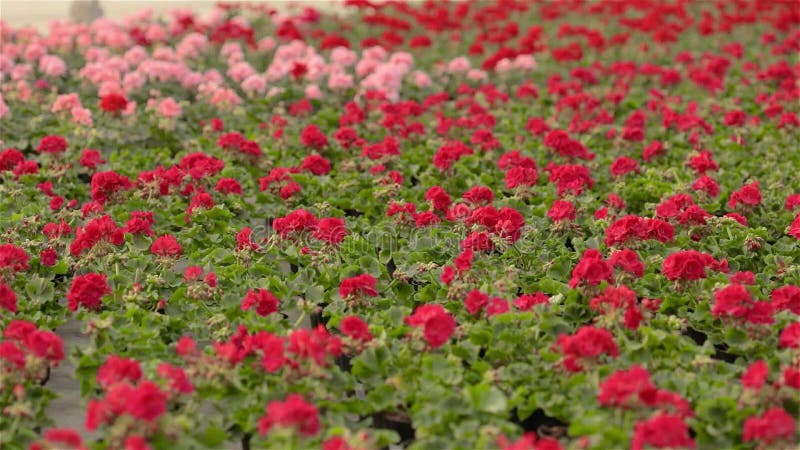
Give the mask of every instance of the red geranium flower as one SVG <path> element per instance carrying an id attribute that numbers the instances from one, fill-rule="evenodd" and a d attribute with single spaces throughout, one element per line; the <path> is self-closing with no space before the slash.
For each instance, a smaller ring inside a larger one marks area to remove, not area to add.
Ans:
<path id="1" fill-rule="evenodd" d="M 314 436 L 319 432 L 321 427 L 317 408 L 312 404 L 305 401 L 302 396 L 295 394 L 291 394 L 283 401 L 271 401 L 266 408 L 266 415 L 259 419 L 258 424 L 259 433 L 262 435 L 267 435 L 273 427 L 292 428 L 296 429 L 301 436 L 309 437 Z"/>
<path id="2" fill-rule="evenodd" d="M 364 342 L 368 342 L 372 340 L 373 336 L 370 332 L 367 323 L 357 316 L 348 316 L 341 320 L 339 327 L 343 334 L 356 340 Z"/>
<path id="3" fill-rule="evenodd" d="M 118 113 L 125 110 L 128 104 L 128 100 L 123 95 L 115 93 L 110 93 L 105 95 L 100 99 L 99 104 L 100 108 L 104 111 L 111 113 Z"/>
<path id="4" fill-rule="evenodd" d="M 440 305 L 436 304 L 429 304 L 419 306 L 412 315 L 405 318 L 404 322 L 413 327 L 422 327 L 424 336 L 431 348 L 436 349 L 445 344 L 450 338 L 456 327 L 456 323 L 452 315 Z"/>
<path id="5" fill-rule="evenodd" d="M 378 292 L 375 287 L 377 281 L 371 274 L 362 274 L 352 277 L 343 279 L 340 284 L 339 289 L 339 293 L 342 298 L 347 298 L 351 296 L 363 296 L 374 297 L 378 295 Z"/>
<path id="6" fill-rule="evenodd" d="M 241 304 L 241 310 L 249 310 L 255 308 L 255 312 L 260 316 L 265 317 L 273 313 L 278 312 L 280 300 L 276 296 L 266 289 L 258 289 L 257 291 L 249 290 L 246 295 Z"/>
<path id="7" fill-rule="evenodd" d="M 68 308 L 72 311 L 76 311 L 80 305 L 87 309 L 98 311 L 102 306 L 102 298 L 106 295 L 112 292 L 106 280 L 106 276 L 102 274 L 92 273 L 79 275 L 74 278 L 67 294 L 68 304 Z"/>
<path id="8" fill-rule="evenodd" d="M 61 153 L 67 150 L 67 142 L 65 138 L 61 136 L 55 135 L 48 135 L 41 139 L 37 151 L 41 153 L 47 153 L 54 154 Z"/>
<path id="9" fill-rule="evenodd" d="M 164 235 L 157 238 L 151 245 L 150 250 L 153 255 L 164 258 L 178 258 L 182 253 L 182 247 L 175 237 L 172 235 Z"/>
<path id="10" fill-rule="evenodd" d="M 322 218 L 316 224 L 312 236 L 316 239 L 335 245 L 341 243 L 347 234 L 344 220 L 337 218 Z"/>
<path id="11" fill-rule="evenodd" d="M 19 272 L 28 270 L 30 257 L 23 249 L 12 244 L 2 244 L 0 247 L 0 270 L 6 269 L 12 272 Z"/>

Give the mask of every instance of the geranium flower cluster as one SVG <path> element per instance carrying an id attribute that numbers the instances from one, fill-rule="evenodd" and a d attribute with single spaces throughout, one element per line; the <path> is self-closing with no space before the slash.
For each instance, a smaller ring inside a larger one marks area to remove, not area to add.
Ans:
<path id="1" fill-rule="evenodd" d="M 105 17 L 83 25 L 59 20 L 40 30 L 0 22 L 0 372 L 3 440 L 34 449 L 105 447 L 130 449 L 217 448 L 240 442 L 243 448 L 538 448 L 793 448 L 797 442 L 800 330 L 800 278 L 797 265 L 800 213 L 798 88 L 798 14 L 788 2 L 530 2 L 515 0 L 472 2 L 382 2 L 347 0 L 330 13 L 309 6 L 221 2 L 201 14 L 182 9 L 161 17 L 145 11 L 117 20 Z M 82 402 L 49 403 L 63 384 L 48 382 L 48 376 L 80 382 Z M 85 427 L 64 428 L 62 408 L 85 411 Z M 68 347 L 76 367 L 60 364 Z"/>

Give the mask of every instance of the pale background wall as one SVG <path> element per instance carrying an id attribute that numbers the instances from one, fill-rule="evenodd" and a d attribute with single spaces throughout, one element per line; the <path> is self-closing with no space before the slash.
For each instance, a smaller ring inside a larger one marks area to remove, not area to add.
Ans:
<path id="1" fill-rule="evenodd" d="M 44 29 L 51 20 L 69 18 L 69 11 L 71 0 L 0 0 L 0 18 L 15 27 L 29 25 Z M 100 0 L 105 17 L 119 18 L 145 8 L 150 8 L 158 15 L 165 14 L 176 8 L 189 9 L 201 14 L 213 8 L 216 0 Z M 341 7 L 342 0 L 303 0 L 299 1 L 277 0 L 266 1 L 250 0 L 245 1 L 268 4 L 278 9 L 284 9 L 291 4 L 313 6 L 320 9 L 329 9 Z"/>

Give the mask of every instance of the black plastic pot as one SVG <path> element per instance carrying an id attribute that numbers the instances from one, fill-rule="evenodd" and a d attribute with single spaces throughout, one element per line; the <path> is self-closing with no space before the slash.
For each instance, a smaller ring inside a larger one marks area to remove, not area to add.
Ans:
<path id="1" fill-rule="evenodd" d="M 415 431 L 410 417 L 404 413 L 392 411 L 383 411 L 372 415 L 373 427 L 375 428 L 392 430 L 398 433 L 401 439 L 401 446 L 405 443 L 412 442 L 415 438 Z"/>
<path id="2" fill-rule="evenodd" d="M 349 355 L 344 355 L 344 354 L 335 358 L 335 362 L 341 371 L 349 373 L 352 368 L 351 362 L 353 357 Z"/>
<path id="3" fill-rule="evenodd" d="M 556 418 L 549 416 L 540 408 L 536 409 L 533 413 L 524 419 L 520 419 L 516 408 L 511 411 L 511 417 L 510 421 L 518 425 L 527 432 L 535 432 L 542 435 L 548 435 L 556 438 L 558 434 L 565 435 L 569 424 Z"/>
<path id="4" fill-rule="evenodd" d="M 385 265 L 386 269 L 390 279 L 393 278 L 393 275 L 397 268 L 392 256 L 389 260 Z"/>
<path id="5" fill-rule="evenodd" d="M 46 369 L 46 373 L 44 378 L 39 382 L 40 386 L 44 386 L 48 383 L 51 376 L 51 368 L 48 366 Z"/>
<path id="6" fill-rule="evenodd" d="M 328 319 L 323 316 L 323 312 L 324 308 L 329 304 L 327 303 L 317 303 L 317 309 L 309 315 L 311 326 L 312 328 L 316 328 L 319 325 L 327 326 Z"/>
<path id="7" fill-rule="evenodd" d="M 729 348 L 726 344 L 714 344 L 715 352 L 710 358 L 728 363 L 734 363 L 739 355 L 728 352 Z M 708 338 L 707 334 L 691 327 L 689 327 L 681 334 L 690 338 L 698 345 L 702 345 L 706 342 Z"/>
<path id="8" fill-rule="evenodd" d="M 343 209 L 344 213 L 346 217 L 351 217 L 355 218 L 356 217 L 360 217 L 364 215 L 364 213 L 355 209 Z"/>

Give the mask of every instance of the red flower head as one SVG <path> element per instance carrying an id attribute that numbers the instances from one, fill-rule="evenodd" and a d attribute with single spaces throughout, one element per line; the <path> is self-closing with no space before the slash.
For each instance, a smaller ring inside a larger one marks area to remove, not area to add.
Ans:
<path id="1" fill-rule="evenodd" d="M 158 385 L 150 381 L 142 381 L 133 390 L 129 395 L 121 395 L 125 405 L 125 412 L 135 418 L 148 423 L 153 423 L 166 412 L 166 409 L 168 397 L 166 393 L 161 390 Z M 118 384 L 115 386 L 126 386 L 123 384 Z M 111 397 L 111 389 L 107 397 Z M 121 392 L 125 393 L 125 389 Z"/>
<path id="2" fill-rule="evenodd" d="M 377 280 L 370 274 L 363 274 L 352 277 L 343 279 L 340 284 L 339 289 L 339 293 L 342 298 L 347 298 L 351 296 L 362 296 L 373 297 L 378 296 L 378 292 L 376 289 L 376 284 Z"/>
<path id="3" fill-rule="evenodd" d="M 317 225 L 317 221 L 316 217 L 305 209 L 298 209 L 288 214 L 284 217 L 276 218 L 273 222 L 273 228 L 279 234 L 282 239 L 286 239 L 295 234 L 314 229 Z"/>
<path id="4" fill-rule="evenodd" d="M 435 210 L 442 211 L 446 211 L 449 207 L 452 201 L 450 196 L 439 186 L 434 186 L 427 191 L 425 195 L 425 200 L 429 201 Z"/>
<path id="5" fill-rule="evenodd" d="M 800 214 L 798 214 L 790 225 L 788 229 L 788 233 L 787 234 L 797 239 L 798 240 L 800 240 Z"/>
<path id="6" fill-rule="evenodd" d="M 215 158 L 204 153 L 197 152 L 185 156 L 181 160 L 178 165 L 179 168 L 190 175 L 193 179 L 201 179 L 213 176 L 220 172 L 225 166 L 224 161 Z M 181 179 L 184 174 L 180 174 Z"/>
<path id="7" fill-rule="evenodd" d="M 256 313 L 260 316 L 264 317 L 279 311 L 279 299 L 269 291 L 265 289 L 258 289 L 257 291 L 249 290 L 246 295 L 241 304 L 241 310 L 249 310 L 255 308 Z"/>
<path id="8" fill-rule="evenodd" d="M 568 165 L 556 166 L 550 167 L 550 172 L 549 181 L 556 184 L 559 196 L 563 196 L 565 193 L 570 192 L 576 195 L 580 195 L 585 189 L 591 189 L 594 185 L 595 181 L 591 177 L 589 169 L 584 166 L 567 164 Z"/>
<path id="9" fill-rule="evenodd" d="M 317 408 L 312 404 L 305 401 L 302 396 L 295 394 L 290 394 L 285 401 L 271 401 L 266 408 L 266 415 L 259 419 L 258 424 L 259 433 L 262 435 L 267 435 L 273 427 L 294 428 L 301 436 L 310 437 L 315 436 L 319 432 L 321 427 Z"/>
<path id="10" fill-rule="evenodd" d="M 745 112 L 741 110 L 733 110 L 726 113 L 723 119 L 723 123 L 727 126 L 739 126 L 744 125 L 747 119 L 747 116 Z"/>
<path id="11" fill-rule="evenodd" d="M 133 211 L 130 218 L 126 223 L 123 229 L 124 233 L 137 234 L 142 234 L 148 236 L 154 236 L 155 234 L 151 227 L 154 223 L 154 213 L 151 211 Z"/>
<path id="12" fill-rule="evenodd" d="M 431 348 L 436 349 L 445 344 L 450 338 L 456 327 L 456 323 L 452 315 L 440 305 L 436 304 L 426 304 L 418 307 L 411 316 L 406 317 L 404 321 L 409 325 L 417 328 L 422 327 L 424 336 Z"/>
<path id="13" fill-rule="evenodd" d="M 92 200 L 102 205 L 106 203 L 114 194 L 131 189 L 133 185 L 129 178 L 112 171 L 94 173 L 92 177 L 91 182 L 91 196 Z"/>
<path id="14" fill-rule="evenodd" d="M 753 207 L 757 205 L 761 202 L 762 198 L 761 192 L 759 186 L 759 181 L 754 182 L 743 186 L 740 189 L 732 193 L 728 203 L 729 208 L 736 209 L 738 205 L 742 204 L 748 207 Z"/>
<path id="15" fill-rule="evenodd" d="M 800 193 L 793 193 L 786 197 L 784 206 L 787 211 L 792 211 L 796 209 L 796 208 L 800 206 Z"/>
<path id="16" fill-rule="evenodd" d="M 177 341 L 176 348 L 176 353 L 180 356 L 185 357 L 192 354 L 196 349 L 196 343 L 191 337 L 187 336 L 183 336 Z"/>
<path id="17" fill-rule="evenodd" d="M 24 342 L 30 353 L 37 357 L 50 361 L 52 365 L 56 366 L 64 358 L 63 343 L 62 338 L 50 331 L 40 330 L 36 330 L 25 337 Z"/>
<path id="18" fill-rule="evenodd" d="M 134 359 L 123 358 L 112 354 L 99 368 L 97 372 L 96 380 L 103 388 L 107 388 L 119 382 L 126 381 L 133 384 L 137 383 L 141 379 L 142 375 L 141 367 L 138 361 Z"/>
<path id="19" fill-rule="evenodd" d="M 182 368 L 174 366 L 168 363 L 161 363 L 157 369 L 158 376 L 168 381 L 169 381 L 169 386 L 172 391 L 176 393 L 188 394 L 194 392 L 195 388 L 189 380 L 185 372 Z"/>
<path id="20" fill-rule="evenodd" d="M 642 319 L 642 314 L 638 307 L 636 294 L 633 290 L 623 285 L 618 286 L 610 286 L 606 287 L 601 296 L 593 298 L 590 302 L 591 309 L 599 311 L 603 314 L 619 311 L 624 311 L 624 325 L 630 329 L 638 329 L 640 323 Z"/>
<path id="21" fill-rule="evenodd" d="M 655 401 L 657 390 L 655 385 L 651 382 L 649 372 L 639 365 L 635 365 L 627 370 L 618 370 L 606 378 L 600 385 L 600 391 L 598 395 L 598 400 L 601 405 L 612 407 L 627 407 L 641 405 L 652 405 Z"/>
<path id="22" fill-rule="evenodd" d="M 613 336 L 609 331 L 591 326 L 583 326 L 571 335 L 565 335 L 563 334 L 558 337 L 557 344 L 564 356 L 563 365 L 568 371 L 575 372 L 582 371 L 584 367 L 585 362 L 592 361 L 605 354 L 615 357 L 619 355 L 619 349 L 614 341 Z"/>
<path id="23" fill-rule="evenodd" d="M 516 441 L 511 443 L 504 435 L 497 438 L 497 445 L 500 450 L 563 450 L 563 448 L 557 440 L 550 438 L 539 438 L 535 432 L 527 432 Z"/>
<path id="24" fill-rule="evenodd" d="M 604 280 L 609 283 L 613 283 L 613 266 L 603 259 L 599 251 L 595 249 L 587 249 L 584 253 L 580 260 L 573 270 L 569 285 L 572 289 L 583 283 L 592 286 L 597 286 Z"/>
<path id="25" fill-rule="evenodd" d="M 220 178 L 215 186 L 215 190 L 224 194 L 233 194 L 242 195 L 243 191 L 241 186 L 239 182 L 235 179 L 231 178 Z"/>
<path id="26" fill-rule="evenodd" d="M 741 378 L 742 385 L 746 388 L 758 391 L 765 383 L 769 374 L 769 367 L 766 362 L 762 360 L 758 360 L 749 366 Z"/>
<path id="27" fill-rule="evenodd" d="M 106 280 L 106 276 L 102 274 L 92 273 L 75 276 L 67 294 L 68 306 L 71 311 L 76 311 L 80 305 L 87 309 L 98 311 L 102 306 L 102 298 L 106 295 L 112 292 Z"/>
<path id="28" fill-rule="evenodd" d="M 99 150 L 89 149 L 84 149 L 79 160 L 79 164 L 84 167 L 90 169 L 96 169 L 98 165 L 106 162 L 101 156 Z"/>
<path id="29" fill-rule="evenodd" d="M 244 250 L 251 250 L 255 251 L 260 249 L 260 246 L 256 243 L 252 241 L 252 230 L 248 227 L 244 227 L 236 236 L 237 246 L 237 250 L 243 251 Z"/>
<path id="30" fill-rule="evenodd" d="M 445 144 L 439 148 L 433 158 L 434 166 L 441 171 L 446 171 L 463 156 L 474 154 L 474 151 L 463 143 L 459 141 L 454 141 Z"/>
<path id="31" fill-rule="evenodd" d="M 471 268 L 474 255 L 474 251 L 468 248 L 462 251 L 460 255 L 454 259 L 454 263 L 457 269 L 459 274 L 470 270 Z"/>
<path id="32" fill-rule="evenodd" d="M 712 178 L 706 175 L 704 175 L 695 180 L 691 187 L 695 191 L 700 191 L 705 192 L 705 194 L 712 198 L 714 198 L 718 196 L 720 192 L 719 184 Z"/>
<path id="33" fill-rule="evenodd" d="M 467 296 L 464 301 L 465 306 L 470 314 L 475 315 L 487 306 L 489 302 L 489 297 L 487 294 L 483 293 L 478 290 L 472 290 Z"/>
<path id="34" fill-rule="evenodd" d="M 549 297 L 545 294 L 541 292 L 537 292 L 534 294 L 525 294 L 521 295 L 512 302 L 520 311 L 527 311 L 537 305 L 542 304 L 549 304 Z"/>
<path id="35" fill-rule="evenodd" d="M 300 135 L 300 140 L 303 145 L 319 151 L 323 150 L 329 144 L 327 136 L 322 132 L 318 126 L 314 124 L 310 124 L 303 129 Z"/>
<path id="36" fill-rule="evenodd" d="M 301 168 L 315 175 L 324 175 L 328 174 L 331 170 L 331 166 L 330 162 L 325 158 L 317 154 L 313 154 L 306 157 L 301 164 Z"/>
<path id="37" fill-rule="evenodd" d="M 61 153 L 67 150 L 67 142 L 65 138 L 61 136 L 55 135 L 49 135 L 42 138 L 36 150 L 41 153 L 47 153 L 54 154 Z"/>
<path id="38" fill-rule="evenodd" d="M 507 300 L 495 297 L 491 299 L 489 303 L 486 307 L 486 311 L 487 317 L 491 317 L 497 315 L 504 314 L 510 310 L 510 305 Z"/>
<path id="39" fill-rule="evenodd" d="M 12 272 L 19 272 L 28 270 L 30 257 L 23 249 L 12 244 L 4 244 L 0 246 L 0 271 L 5 270 Z"/>
<path id="40" fill-rule="evenodd" d="M 341 243 L 348 233 L 346 229 L 344 220 L 337 218 L 322 218 L 316 224 L 312 236 L 316 239 L 331 244 L 337 245 Z"/>
<path id="41" fill-rule="evenodd" d="M 644 148 L 643 153 L 643 161 L 648 162 L 658 156 L 660 156 L 665 153 L 664 145 L 659 141 L 652 141 L 648 146 Z"/>
<path id="42" fill-rule="evenodd" d="M 706 278 L 706 268 L 715 266 L 715 260 L 711 255 L 693 250 L 677 251 L 669 255 L 664 260 L 662 266 L 662 272 L 670 281 L 679 280 L 685 280 L 689 281 L 702 279 Z"/>
<path id="43" fill-rule="evenodd" d="M 23 154 L 19 150 L 12 148 L 6 148 L 0 152 L 0 172 L 13 170 L 15 167 L 24 162 L 25 159 Z"/>
<path id="44" fill-rule="evenodd" d="M 367 323 L 357 316 L 348 316 L 341 320 L 339 327 L 343 334 L 357 341 L 368 342 L 372 340 L 373 336 L 370 332 Z"/>
<path id="45" fill-rule="evenodd" d="M 490 188 L 483 186 L 474 186 L 464 193 L 461 198 L 463 198 L 472 204 L 478 206 L 483 204 L 487 204 L 491 203 L 494 199 L 494 194 Z"/>
<path id="46" fill-rule="evenodd" d="M 625 175 L 629 173 L 638 172 L 640 171 L 638 162 L 634 159 L 627 157 L 622 156 L 617 158 L 610 166 L 610 171 L 614 177 L 620 177 Z"/>
<path id="47" fill-rule="evenodd" d="M 547 212 L 548 217 L 555 222 L 570 221 L 575 220 L 576 216 L 575 206 L 571 202 L 563 200 L 556 200 Z"/>
<path id="48" fill-rule="evenodd" d="M 175 237 L 172 235 L 164 235 L 157 238 L 151 245 L 150 250 L 153 255 L 163 258 L 178 258 L 182 253 L 182 247 Z"/>
<path id="49" fill-rule="evenodd" d="M 322 324 L 312 330 L 304 329 L 299 329 L 292 332 L 289 337 L 288 351 L 296 355 L 301 359 L 306 360 L 312 359 L 318 366 L 327 366 L 329 356 L 336 357 L 341 354 L 342 346 L 341 340 L 336 336 L 331 335 Z"/>
<path id="50" fill-rule="evenodd" d="M 82 450 L 86 449 L 83 444 L 81 436 L 76 430 L 67 428 L 52 428 L 44 432 L 44 445 L 36 443 L 31 444 L 28 450 L 40 450 L 53 448 L 56 449 L 67 449 Z"/>
<path id="51" fill-rule="evenodd" d="M 779 346 L 783 348 L 800 349 L 800 323 L 794 322 L 786 327 L 780 334 L 779 339 Z"/>
<path id="52" fill-rule="evenodd" d="M 115 93 L 110 93 L 105 95 L 100 99 L 99 104 L 100 108 L 104 111 L 111 113 L 117 113 L 121 112 L 125 110 L 128 104 L 128 102 L 125 96 Z"/>
<path id="53" fill-rule="evenodd" d="M 769 447 L 774 443 L 778 441 L 783 441 L 787 444 L 794 443 L 795 435 L 797 428 L 797 421 L 793 416 L 780 407 L 776 407 L 766 411 L 760 416 L 752 416 L 745 420 L 742 440 L 746 442 L 753 441 L 758 441 L 765 446 Z"/>
<path id="54" fill-rule="evenodd" d="M 800 315 L 800 286 L 788 285 L 772 291 L 770 298 L 777 311 L 778 310 L 787 310 L 792 312 L 795 314 Z"/>
<path id="55" fill-rule="evenodd" d="M 4 283 L 0 281 L 0 308 L 4 309 L 9 312 L 13 313 L 17 312 L 17 298 L 15 293 L 9 286 Z"/>
<path id="56" fill-rule="evenodd" d="M 775 310 L 774 306 L 769 302 L 754 300 L 748 290 L 743 285 L 735 284 L 726 287 L 715 292 L 714 297 L 715 301 L 712 309 L 712 313 L 715 317 L 732 318 L 741 321 L 756 324 L 770 324 L 774 322 L 773 315 Z"/>
<path id="57" fill-rule="evenodd" d="M 689 429 L 681 416 L 663 413 L 660 413 L 647 420 L 638 422 L 635 427 L 634 431 L 634 435 L 631 442 L 631 450 L 642 450 L 646 448 L 685 448 L 694 449 L 696 446 L 695 442 L 690 435 Z"/>
<path id="58" fill-rule="evenodd" d="M 609 261 L 615 268 L 619 268 L 637 277 L 643 276 L 645 265 L 639 258 L 635 251 L 628 249 L 623 249 L 614 252 L 609 259 Z"/>

